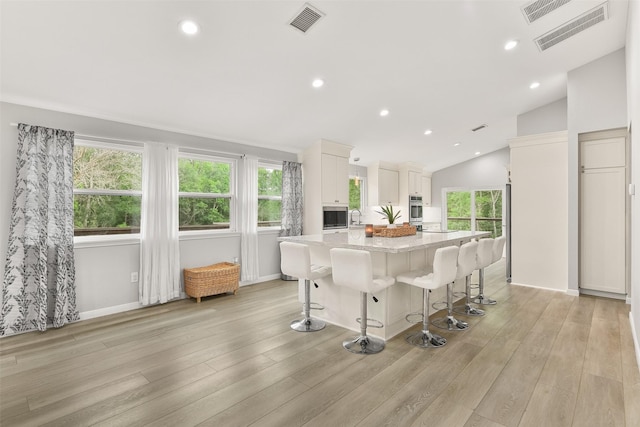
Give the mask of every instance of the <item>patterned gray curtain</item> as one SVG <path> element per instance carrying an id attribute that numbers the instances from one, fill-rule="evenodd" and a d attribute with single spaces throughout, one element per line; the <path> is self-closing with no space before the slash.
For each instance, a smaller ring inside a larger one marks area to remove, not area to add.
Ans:
<path id="1" fill-rule="evenodd" d="M 2 305 L 0 323 L 0 336 L 37 329 L 43 332 L 49 322 L 55 327 L 60 327 L 68 322 L 78 320 L 76 304 L 75 273 L 73 243 L 74 224 L 73 217 L 73 156 L 74 132 L 19 124 L 18 129 L 18 144 L 16 168 L 16 187 L 14 193 L 7 254 L 2 291 Z"/>
<path id="2" fill-rule="evenodd" d="M 282 170 L 282 192 L 281 215 L 281 229 L 280 236 L 297 236 L 302 234 L 303 210 L 302 164 L 294 162 L 283 161 Z"/>

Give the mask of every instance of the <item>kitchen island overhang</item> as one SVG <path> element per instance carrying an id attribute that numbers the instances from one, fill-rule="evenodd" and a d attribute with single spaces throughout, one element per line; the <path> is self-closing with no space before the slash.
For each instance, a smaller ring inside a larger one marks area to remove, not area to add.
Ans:
<path id="1" fill-rule="evenodd" d="M 433 233 L 425 232 L 410 236 L 392 238 L 380 237 L 364 237 L 364 229 L 356 229 L 348 232 L 282 237 L 278 240 L 294 242 L 310 246 L 312 264 L 331 266 L 329 250 L 336 247 L 371 251 L 374 274 L 396 277 L 399 273 L 414 269 L 424 269 L 426 274 L 431 271 L 433 259 L 436 250 L 441 247 L 455 245 L 459 246 L 473 239 L 491 236 L 489 232 L 454 231 Z M 378 302 L 369 301 L 369 317 L 379 320 L 385 325 L 381 328 L 370 329 L 369 334 L 387 340 L 413 326 L 405 318 L 407 314 L 421 311 L 423 299 L 422 289 L 402 283 L 397 283 L 375 295 Z M 330 276 L 316 281 L 319 286 L 311 291 L 311 300 L 325 307 L 323 311 L 312 311 L 311 316 L 354 331 L 359 331 L 359 325 L 355 320 L 359 315 L 359 292 L 349 288 L 336 286 Z M 432 292 L 432 301 L 445 300 L 446 286 Z M 304 281 L 299 279 L 299 301 L 304 301 Z M 464 289 L 463 280 L 456 283 L 455 288 Z"/>

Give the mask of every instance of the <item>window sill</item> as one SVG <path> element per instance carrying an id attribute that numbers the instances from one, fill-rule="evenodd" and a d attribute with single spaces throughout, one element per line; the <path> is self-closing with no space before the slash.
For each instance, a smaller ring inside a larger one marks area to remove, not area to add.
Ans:
<path id="1" fill-rule="evenodd" d="M 80 249 L 98 247 L 116 246 L 137 245 L 140 243 L 140 234 L 130 234 L 126 235 L 114 235 L 100 236 L 96 235 L 92 236 L 86 236 L 74 237 L 74 249 Z"/>

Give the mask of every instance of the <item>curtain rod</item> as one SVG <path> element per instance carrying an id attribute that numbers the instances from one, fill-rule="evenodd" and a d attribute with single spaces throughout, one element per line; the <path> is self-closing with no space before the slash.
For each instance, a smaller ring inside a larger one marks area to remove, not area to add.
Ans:
<path id="1" fill-rule="evenodd" d="M 85 139 L 116 143 L 126 143 L 138 145 L 143 145 L 145 141 L 124 139 L 120 138 L 112 138 L 74 133 L 74 136 L 80 139 Z M 211 153 L 229 156 L 244 158 L 247 154 L 243 154 L 220 151 L 215 149 L 209 150 L 200 148 L 184 147 L 183 153 L 184 152 L 200 153 L 209 155 L 213 154 Z M 282 159 L 278 160 L 262 158 L 257 156 L 259 160 L 269 162 L 278 163 L 282 163 Z M 11 122 L 9 126 L 17 127 L 18 123 Z M 146 141 L 148 142 L 157 142 L 155 141 Z"/>

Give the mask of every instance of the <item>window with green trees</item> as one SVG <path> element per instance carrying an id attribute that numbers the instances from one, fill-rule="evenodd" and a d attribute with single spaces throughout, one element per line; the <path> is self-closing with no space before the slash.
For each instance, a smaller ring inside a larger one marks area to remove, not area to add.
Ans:
<path id="1" fill-rule="evenodd" d="M 141 205 L 142 150 L 136 147 L 107 148 L 103 146 L 76 140 L 73 159 L 74 199 L 74 234 L 78 236 L 116 234 L 139 233 Z"/>
<path id="2" fill-rule="evenodd" d="M 450 191 L 446 192 L 447 229 L 452 230 L 487 231 L 491 231 L 491 237 L 499 237 L 502 233 L 502 190 L 477 190 L 475 191 Z"/>
<path id="3" fill-rule="evenodd" d="M 179 227 L 180 231 L 195 230 L 229 229 L 231 225 L 233 198 L 232 184 L 233 161 L 202 156 L 183 155 L 178 160 L 179 188 Z"/>
<path id="4" fill-rule="evenodd" d="M 258 227 L 264 227 L 279 226 L 281 222 L 282 188 L 282 169 L 281 165 L 264 164 L 259 164 L 258 171 Z"/>
<path id="5" fill-rule="evenodd" d="M 351 177 L 349 180 L 349 210 L 357 209 L 361 210 L 363 206 L 363 181 L 361 178 Z"/>

